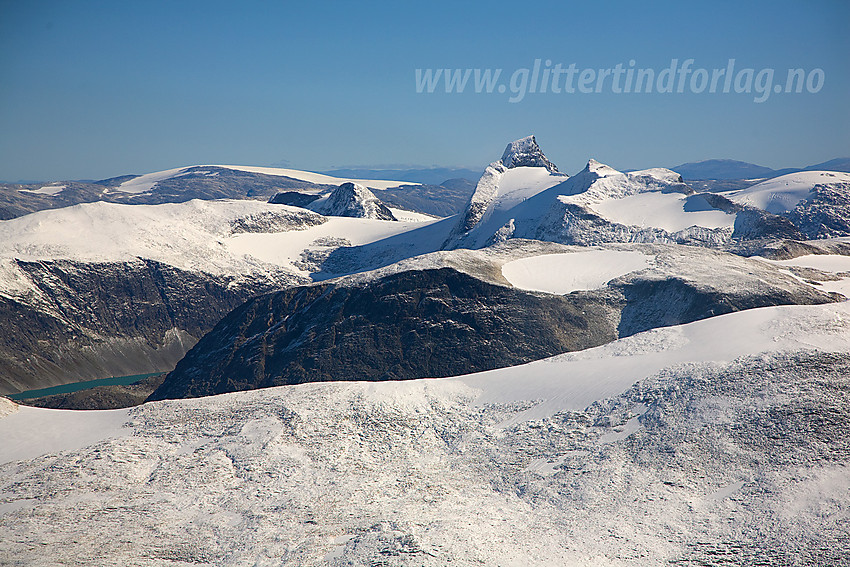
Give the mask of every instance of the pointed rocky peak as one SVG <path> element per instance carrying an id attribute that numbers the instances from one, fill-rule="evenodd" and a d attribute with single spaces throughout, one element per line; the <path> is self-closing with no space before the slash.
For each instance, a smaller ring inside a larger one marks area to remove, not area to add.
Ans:
<path id="1" fill-rule="evenodd" d="M 500 161 L 506 168 L 527 167 L 543 167 L 554 173 L 558 172 L 557 167 L 546 158 L 536 141 L 535 137 L 532 135 L 514 141 L 508 144 Z"/>
<path id="2" fill-rule="evenodd" d="M 397 220 L 392 213 L 370 190 L 363 186 L 352 182 L 347 182 L 334 189 L 326 199 L 316 202 L 315 211 L 328 216 L 339 216 L 385 220 Z"/>

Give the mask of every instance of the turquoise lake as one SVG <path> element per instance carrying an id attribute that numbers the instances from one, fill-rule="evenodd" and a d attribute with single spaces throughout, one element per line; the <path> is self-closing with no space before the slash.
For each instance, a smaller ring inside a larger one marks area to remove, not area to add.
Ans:
<path id="1" fill-rule="evenodd" d="M 133 375 L 107 378 L 67 384 L 22 392 L 6 396 L 13 400 L 21 400 L 49 395 L 70 393 L 100 386 L 117 385 L 129 385 L 149 377 L 162 374 L 161 372 L 147 374 Z"/>

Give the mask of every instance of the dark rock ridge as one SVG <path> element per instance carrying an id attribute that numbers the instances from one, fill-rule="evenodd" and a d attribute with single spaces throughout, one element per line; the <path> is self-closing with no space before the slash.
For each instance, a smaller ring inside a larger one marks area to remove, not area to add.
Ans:
<path id="1" fill-rule="evenodd" d="M 277 280 L 257 277 L 238 278 L 185 271 L 149 260 L 121 263 L 86 263 L 58 260 L 37 262 L 17 261 L 17 265 L 34 287 L 27 295 L 0 295 L 0 393 L 11 393 L 68 383 L 117 376 L 141 374 L 170 370 L 197 340 L 231 310 L 253 296 L 296 280 L 281 274 Z"/>
<path id="2" fill-rule="evenodd" d="M 302 286 L 253 298 L 232 312 L 196 344 L 149 399 L 186 398 L 274 386 L 333 380 L 398 380 L 458 375 L 524 363 L 564 352 L 583 349 L 655 327 L 678 324 L 749 308 L 793 303 L 812 304 L 838 300 L 788 278 L 778 282 L 754 284 L 766 274 L 747 275 L 748 265 L 740 267 L 744 285 L 712 287 L 683 278 L 660 275 L 622 278 L 599 290 L 560 295 L 527 292 L 483 281 L 450 268 L 405 271 L 374 280 L 352 284 L 341 282 Z"/>
<path id="3" fill-rule="evenodd" d="M 600 299 L 533 294 L 490 284 L 449 268 L 404 272 L 362 285 L 318 284 L 298 287 L 254 298 L 229 314 L 188 353 L 149 399 L 182 398 L 289 384 L 338 380 L 391 380 L 449 376 L 531 361 L 559 352 L 588 348 L 616 338 L 616 309 Z"/>
<path id="4" fill-rule="evenodd" d="M 306 207 L 311 203 L 319 199 L 321 195 L 317 193 L 306 193 L 295 191 L 285 191 L 275 194 L 269 201 L 269 203 L 276 204 L 280 204 L 301 207 Z"/>

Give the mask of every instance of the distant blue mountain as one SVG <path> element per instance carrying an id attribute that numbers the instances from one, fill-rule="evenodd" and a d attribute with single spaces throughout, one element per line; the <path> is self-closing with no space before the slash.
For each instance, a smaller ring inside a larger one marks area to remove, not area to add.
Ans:
<path id="1" fill-rule="evenodd" d="M 818 164 L 805 167 L 804 170 L 818 170 L 835 171 L 850 172 L 850 157 L 846 158 L 837 158 Z"/>
<path id="2" fill-rule="evenodd" d="M 389 169 L 374 169 L 360 168 L 338 169 L 319 172 L 336 177 L 359 179 L 374 179 L 403 181 L 433 185 L 439 185 L 450 179 L 466 179 L 474 183 L 478 181 L 484 169 L 452 168 L 437 167 L 433 168 Z"/>
<path id="3" fill-rule="evenodd" d="M 684 179 L 698 180 L 707 179 L 737 179 L 771 177 L 775 175 L 775 170 L 754 164 L 730 159 L 712 159 L 703 161 L 683 164 L 670 168 L 682 175 Z"/>
<path id="4" fill-rule="evenodd" d="M 850 158 L 838 158 L 801 168 L 788 168 L 777 170 L 751 163 L 727 159 L 716 159 L 687 163 L 669 168 L 679 173 L 687 180 L 709 180 L 770 178 L 800 171 L 822 170 L 850 172 Z"/>

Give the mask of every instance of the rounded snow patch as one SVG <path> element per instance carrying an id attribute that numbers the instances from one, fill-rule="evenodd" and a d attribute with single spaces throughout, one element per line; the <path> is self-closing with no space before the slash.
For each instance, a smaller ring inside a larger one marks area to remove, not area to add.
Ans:
<path id="1" fill-rule="evenodd" d="M 596 250 L 584 252 L 543 255 L 520 259 L 506 263 L 502 268 L 502 274 L 515 288 L 558 294 L 564 294 L 580 290 L 588 290 L 600 288 L 612 279 L 648 267 L 653 257 L 637 252 L 627 251 Z"/>

